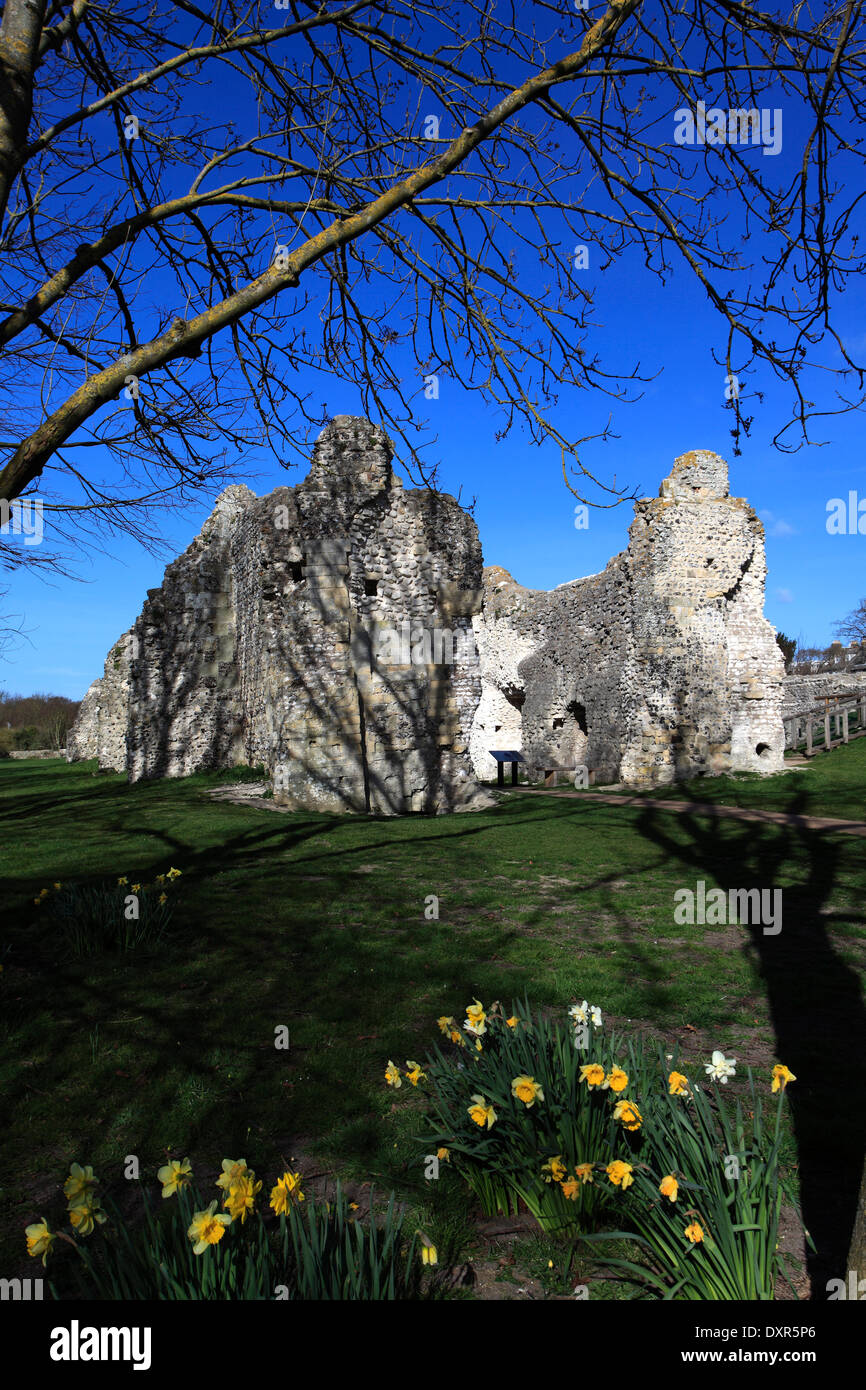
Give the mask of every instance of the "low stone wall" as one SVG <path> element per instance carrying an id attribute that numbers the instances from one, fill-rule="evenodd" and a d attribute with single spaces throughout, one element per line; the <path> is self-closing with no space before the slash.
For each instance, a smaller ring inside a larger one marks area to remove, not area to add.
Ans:
<path id="1" fill-rule="evenodd" d="M 785 676 L 783 684 L 783 716 L 791 715 L 816 706 L 826 697 L 841 694 L 858 696 L 866 694 L 866 672 L 844 672 Z"/>
<path id="2" fill-rule="evenodd" d="M 40 750 L 11 750 L 8 756 L 12 759 L 62 759 L 66 756 L 63 750 L 38 749 Z"/>

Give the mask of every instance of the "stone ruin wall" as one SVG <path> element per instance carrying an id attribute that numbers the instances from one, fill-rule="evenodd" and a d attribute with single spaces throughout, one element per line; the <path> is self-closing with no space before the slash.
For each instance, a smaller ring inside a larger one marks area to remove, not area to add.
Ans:
<path id="1" fill-rule="evenodd" d="M 317 442 L 309 478 L 295 489 L 281 489 L 247 508 L 233 540 L 233 564 L 238 584 L 238 629 L 241 634 L 243 705 L 249 716 L 244 761 L 276 772 L 275 799 L 286 806 L 395 812 L 454 808 L 476 792 L 468 754 L 469 729 L 480 692 L 478 659 L 459 645 L 454 663 L 434 663 L 414 640 L 422 633 L 471 631 L 471 615 L 480 604 L 482 560 L 475 524 L 451 497 L 425 490 L 405 491 L 392 469 L 388 441 L 367 422 L 341 417 Z M 407 640 L 399 649 L 390 634 L 405 633 Z"/>
<path id="2" fill-rule="evenodd" d="M 778 771 L 783 765 L 782 658 L 763 612 L 765 565 L 762 527 L 748 504 L 728 495 L 727 466 L 717 455 L 701 452 L 681 456 L 656 498 L 638 501 L 627 548 L 597 574 L 546 592 L 523 589 L 501 568 L 484 570 L 476 526 L 453 498 L 426 490 L 406 491 L 392 470 L 387 438 L 366 420 L 338 416 L 318 438 L 308 479 L 258 500 L 245 486 L 226 489 L 197 540 L 167 569 L 161 589 L 150 591 L 140 617 L 109 654 L 105 675 L 88 693 L 69 743 L 69 757 L 99 756 L 101 766 L 127 770 L 131 780 L 238 764 L 263 765 L 274 780 L 276 802 L 292 808 L 393 812 L 446 810 L 472 804 L 478 783 L 495 775 L 490 748 L 518 748 L 533 768 L 586 765 L 594 782 L 654 786 L 688 775 L 736 770 Z M 446 640 L 444 653 L 424 648 L 436 631 Z"/>
<path id="3" fill-rule="evenodd" d="M 481 685 L 477 656 L 467 642 L 450 664 L 427 662 L 420 631 L 471 635 L 471 616 L 481 603 L 482 557 L 475 524 L 451 497 L 425 490 L 405 491 L 391 468 L 391 449 L 384 435 L 364 420 L 338 416 L 318 439 L 307 480 L 258 500 L 245 486 L 226 489 L 197 540 L 167 569 L 162 587 L 151 592 L 128 638 L 121 683 L 95 682 L 70 742 L 70 756 L 100 756 L 100 766 L 126 769 L 132 781 L 239 764 L 263 765 L 275 782 L 275 801 L 292 808 L 394 812 L 455 809 L 477 793 L 468 753 L 469 732 Z M 125 729 L 125 747 L 100 737 L 105 722 Z M 399 650 L 389 636 L 397 630 L 407 637 Z"/>
<path id="4" fill-rule="evenodd" d="M 765 563 L 762 525 L 745 501 L 728 496 L 727 465 L 717 455 L 699 451 L 681 456 L 656 498 L 637 501 L 627 550 L 610 561 L 603 572 L 547 592 L 525 590 L 500 568 L 485 571 L 484 611 L 476 623 L 485 684 L 471 740 L 476 775 L 489 778 L 495 768 L 488 749 L 515 747 L 537 769 L 584 765 L 594 782 L 653 787 L 689 775 L 744 771 L 772 772 L 782 769 L 784 745 L 781 717 L 783 662 L 772 627 L 763 617 Z"/>
<path id="5" fill-rule="evenodd" d="M 230 566 L 230 539 L 238 519 L 254 496 L 246 487 L 228 488 L 218 499 L 214 512 L 188 550 L 167 568 L 162 586 L 151 591 L 131 632 L 127 734 L 124 761 L 118 765 L 127 771 L 132 782 L 145 777 L 183 775 L 205 768 L 229 766 L 242 760 L 243 714 L 239 697 L 234 618 L 235 577 Z"/>
<path id="6" fill-rule="evenodd" d="M 106 659 L 103 676 L 92 683 L 85 696 L 75 722 L 67 737 L 67 762 L 98 757 L 100 767 L 118 770 L 126 770 L 126 750 L 130 665 L 132 633 L 124 633 L 112 647 Z"/>
<path id="7" fill-rule="evenodd" d="M 830 672 L 799 675 L 794 674 L 784 677 L 783 716 L 804 712 L 808 709 L 819 705 L 825 697 L 843 694 L 855 697 L 866 695 L 866 671 Z"/>

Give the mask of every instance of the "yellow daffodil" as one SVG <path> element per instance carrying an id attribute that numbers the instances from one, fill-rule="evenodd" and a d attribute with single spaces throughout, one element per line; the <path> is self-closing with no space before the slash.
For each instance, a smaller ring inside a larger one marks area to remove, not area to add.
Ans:
<path id="1" fill-rule="evenodd" d="M 223 1206 L 233 1220 L 240 1218 L 241 1224 L 244 1224 L 247 1214 L 253 1211 L 255 1198 L 262 1186 L 261 1180 L 255 1182 L 255 1172 L 249 1171 L 239 1177 L 238 1181 L 230 1187 L 228 1194 L 224 1201 Z"/>
<path id="2" fill-rule="evenodd" d="M 167 879 L 171 882 L 182 875 L 182 871 L 174 868 L 170 868 L 166 875 Z"/>
<path id="3" fill-rule="evenodd" d="M 62 887 L 62 882 L 55 882 L 53 886 L 55 890 L 60 890 Z"/>
<path id="4" fill-rule="evenodd" d="M 580 1184 L 576 1176 L 567 1179 L 561 1182 L 561 1190 L 564 1197 L 568 1200 L 576 1200 L 580 1188 Z"/>
<path id="5" fill-rule="evenodd" d="M 437 1249 L 435 1245 L 431 1244 L 422 1244 L 421 1255 L 423 1264 L 428 1265 L 436 1265 L 438 1261 Z"/>
<path id="6" fill-rule="evenodd" d="M 128 885 L 128 879 L 124 876 L 117 879 L 117 886 L 124 886 Z"/>
<path id="7" fill-rule="evenodd" d="M 441 1016 L 437 1021 L 438 1026 L 443 1035 L 447 1035 L 454 1024 L 454 1018 L 451 1016 Z"/>
<path id="8" fill-rule="evenodd" d="M 161 874 L 156 876 L 155 882 L 158 884 L 164 884 L 166 880 L 165 875 Z"/>
<path id="9" fill-rule="evenodd" d="M 399 1070 L 390 1058 L 385 1073 L 386 1084 L 395 1088 L 400 1088 L 402 1084 Z"/>
<path id="10" fill-rule="evenodd" d="M 492 1106 L 488 1105 L 486 1099 L 481 1095 L 473 1095 L 471 1099 L 473 1103 L 469 1108 L 467 1112 L 472 1120 L 481 1127 L 485 1126 L 489 1129 L 497 1118 L 496 1113 Z"/>
<path id="11" fill-rule="evenodd" d="M 636 1105 L 631 1101 L 623 1099 L 614 1106 L 614 1118 L 620 1120 L 626 1130 L 634 1132 L 640 1129 L 642 1122 L 642 1117 Z"/>
<path id="12" fill-rule="evenodd" d="M 480 1038 L 476 1038 L 475 1049 L 478 1053 L 483 1051 L 483 1046 L 481 1042 Z"/>
<path id="13" fill-rule="evenodd" d="M 175 1194 L 179 1187 L 188 1183 L 192 1175 L 189 1159 L 185 1158 L 182 1162 L 177 1160 L 172 1160 L 158 1170 L 157 1179 L 162 1185 L 162 1198 L 168 1198 Z"/>
<path id="14" fill-rule="evenodd" d="M 511 1085 L 512 1095 L 523 1102 L 528 1109 L 534 1105 L 536 1100 L 543 1101 L 544 1096 L 541 1086 L 529 1075 L 520 1075 L 513 1080 Z"/>
<path id="15" fill-rule="evenodd" d="M 39 1222 L 29 1225 L 25 1230 L 28 1255 L 32 1257 L 42 1256 L 42 1264 L 46 1265 L 48 1254 L 56 1237 L 49 1229 L 46 1220 L 42 1217 Z"/>
<path id="16" fill-rule="evenodd" d="M 581 1082 L 586 1082 L 588 1087 L 601 1086 L 603 1085 L 605 1078 L 604 1068 L 599 1064 L 595 1063 L 591 1063 L 580 1066 L 580 1078 Z"/>
<path id="17" fill-rule="evenodd" d="M 516 1027 L 519 1022 L 519 1018 L 517 1016 L 513 1016 L 505 1020 L 507 1026 L 512 1029 L 516 1028 Z"/>
<path id="18" fill-rule="evenodd" d="M 617 1093 L 622 1092 L 628 1085 L 628 1077 L 624 1070 L 618 1067 L 614 1067 L 607 1076 L 605 1082 L 605 1088 L 609 1087 L 612 1090 Z"/>
<path id="19" fill-rule="evenodd" d="M 163 892 L 159 897 L 158 901 L 160 905 L 164 905 L 167 901 L 167 895 Z"/>
<path id="20" fill-rule="evenodd" d="M 455 1026 L 450 1033 L 450 1038 L 451 1042 L 463 1047 L 467 1046 L 466 1041 L 462 1034 Z"/>
<path id="21" fill-rule="evenodd" d="M 426 1079 L 426 1073 L 423 1072 L 418 1062 L 407 1059 L 406 1064 L 407 1069 L 406 1074 L 407 1078 L 413 1086 L 417 1086 L 419 1079 Z"/>
<path id="22" fill-rule="evenodd" d="M 216 1214 L 217 1202 L 215 1198 L 205 1211 L 195 1213 L 191 1224 L 188 1229 L 188 1237 L 194 1244 L 194 1254 L 198 1255 L 204 1252 L 209 1245 L 213 1245 L 223 1238 L 227 1226 L 231 1224 L 231 1215 Z"/>
<path id="23" fill-rule="evenodd" d="M 41 906 L 43 901 L 41 897 L 37 897 L 32 900 L 35 906 Z"/>
<path id="24" fill-rule="evenodd" d="M 689 1091 L 688 1080 L 684 1075 L 676 1071 L 672 1071 L 669 1075 L 668 1079 L 669 1089 L 669 1094 L 674 1095 L 687 1095 Z"/>
<path id="25" fill-rule="evenodd" d="M 286 1171 L 271 1191 L 269 1204 L 277 1215 L 287 1212 L 294 1201 L 299 1202 L 305 1200 L 303 1193 L 300 1189 L 301 1177 L 300 1173 L 291 1173 Z"/>
<path id="26" fill-rule="evenodd" d="M 103 1224 L 107 1218 L 94 1196 L 89 1196 L 69 1208 L 69 1218 L 72 1225 L 80 1236 L 89 1236 L 94 1231 L 94 1223 Z"/>
<path id="27" fill-rule="evenodd" d="M 65 1182 L 63 1189 L 70 1206 L 77 1205 L 86 1200 L 98 1183 L 91 1166 L 82 1167 L 76 1163 L 72 1163 L 70 1167 L 70 1175 Z"/>
<path id="28" fill-rule="evenodd" d="M 437 1150 L 437 1159 L 441 1161 L 450 1161 L 450 1150 L 446 1147 L 439 1147 Z"/>
<path id="29" fill-rule="evenodd" d="M 620 1160 L 616 1160 L 607 1166 L 606 1172 L 611 1182 L 614 1186 L 620 1187 L 624 1190 L 633 1183 L 632 1171 L 632 1166 Z"/>
<path id="30" fill-rule="evenodd" d="M 472 1004 L 466 1007 L 467 1016 L 473 1023 L 477 1024 L 483 1022 L 486 1016 L 483 1006 L 479 1000 L 474 999 Z"/>
<path id="31" fill-rule="evenodd" d="M 541 1173 L 545 1182 L 555 1182 L 559 1183 L 565 1178 L 567 1171 L 566 1165 L 562 1163 L 560 1155 L 557 1155 L 542 1165 Z"/>
<path id="32" fill-rule="evenodd" d="M 575 1175 L 584 1183 L 593 1183 L 593 1166 L 587 1162 L 576 1166 L 575 1171 Z"/>
<path id="33" fill-rule="evenodd" d="M 662 1196 L 668 1197 L 672 1203 L 677 1201 L 678 1187 L 678 1183 L 676 1179 L 673 1175 L 667 1175 L 662 1180 L 659 1186 L 659 1190 Z"/>
<path id="34" fill-rule="evenodd" d="M 131 885 L 131 892 L 135 894 L 139 893 L 141 890 L 141 886 L 140 882 L 135 884 Z"/>
<path id="35" fill-rule="evenodd" d="M 226 1192 L 242 1178 L 248 1171 L 245 1159 L 233 1160 L 227 1158 L 221 1161 L 222 1173 L 216 1180 L 216 1185 Z"/>
<path id="36" fill-rule="evenodd" d="M 467 1017 L 464 1023 L 464 1029 L 478 1036 L 483 1035 L 486 1031 L 486 1014 L 481 1003 L 477 999 L 466 1009 Z"/>
<path id="37" fill-rule="evenodd" d="M 685 1235 L 691 1243 L 701 1243 L 704 1239 L 704 1233 L 702 1228 L 699 1223 L 694 1222 L 685 1228 Z"/>
<path id="38" fill-rule="evenodd" d="M 780 1090 L 784 1091 L 788 1083 L 797 1079 L 795 1075 L 783 1064 L 776 1064 L 773 1069 L 772 1093 L 776 1093 Z"/>

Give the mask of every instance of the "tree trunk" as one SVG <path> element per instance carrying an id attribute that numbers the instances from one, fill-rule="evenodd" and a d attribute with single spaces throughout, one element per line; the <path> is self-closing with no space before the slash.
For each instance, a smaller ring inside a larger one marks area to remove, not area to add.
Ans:
<path id="1" fill-rule="evenodd" d="M 7 0 L 0 30 L 0 226 L 4 218 L 12 185 L 23 163 L 32 111 L 33 80 L 44 18 L 45 0 Z"/>
<path id="2" fill-rule="evenodd" d="M 849 1271 L 856 1271 L 857 1281 L 866 1280 L 866 1158 L 864 1158 L 864 1165 L 857 1205 L 855 1221 L 847 1262 L 846 1277 Z"/>

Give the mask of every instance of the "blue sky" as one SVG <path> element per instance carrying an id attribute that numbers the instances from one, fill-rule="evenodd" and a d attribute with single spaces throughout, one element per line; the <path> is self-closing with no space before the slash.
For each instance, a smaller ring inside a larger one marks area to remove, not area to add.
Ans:
<path id="1" fill-rule="evenodd" d="M 710 360 L 712 319 L 696 294 L 690 298 L 684 284 L 664 290 L 644 280 L 608 320 L 611 336 L 622 335 L 642 362 L 664 365 L 662 374 L 633 405 L 603 402 L 604 420 L 612 403 L 618 440 L 586 445 L 582 459 L 599 476 L 653 497 L 676 456 L 693 448 L 711 448 L 729 460 L 732 495 L 746 497 L 765 523 L 768 566 L 766 615 L 776 628 L 820 646 L 833 639 L 832 626 L 866 595 L 866 535 L 829 535 L 826 528 L 828 500 L 856 491 L 866 500 L 866 471 L 860 415 L 841 416 L 826 422 L 832 443 L 784 456 L 770 446 L 782 416 L 783 403 L 770 392 L 739 458 L 733 458 L 722 371 Z M 602 569 L 626 544 L 634 507 L 628 501 L 609 511 L 590 510 L 588 530 L 574 528 L 575 499 L 563 485 L 559 450 L 534 446 L 517 432 L 497 444 L 498 413 L 444 379 L 439 400 L 423 403 L 432 428 L 438 432 L 442 490 L 477 498 L 475 513 L 486 563 L 502 565 L 527 587 L 547 588 Z M 160 585 L 165 563 L 130 540 L 108 542 L 109 554 L 85 557 L 76 568 L 82 582 L 53 578 L 49 583 L 30 572 L 12 575 L 7 608 L 21 615 L 30 640 L 19 642 L 0 668 L 0 686 L 24 693 L 40 690 L 79 698 L 101 671 L 109 647 L 139 614 L 148 589 Z M 210 508 L 205 507 L 165 528 L 176 555 L 195 537 Z M 260 495 L 283 483 L 300 482 L 304 471 L 269 469 L 255 479 L 241 466 L 239 472 Z M 353 390 L 334 381 L 325 395 L 331 414 L 361 413 Z M 561 418 L 579 433 L 584 395 L 560 402 Z"/>
<path id="2" fill-rule="evenodd" d="M 596 322 L 587 344 L 607 368 L 660 374 L 642 388 L 642 399 L 629 405 L 574 388 L 562 391 L 552 418 L 567 438 L 595 434 L 608 422 L 619 438 L 585 444 L 580 457 L 594 475 L 645 496 L 655 496 L 676 455 L 698 447 L 715 450 L 730 462 L 731 494 L 747 498 L 766 526 L 768 567 L 766 615 L 776 628 L 817 646 L 833 638 L 833 626 L 866 597 L 866 534 L 830 535 L 826 527 L 828 502 L 853 492 L 866 501 L 862 415 L 851 413 L 814 422 L 814 439 L 829 442 L 786 455 L 771 447 L 772 437 L 787 420 L 791 397 L 764 371 L 742 380 L 742 413 L 755 416 L 750 439 L 741 440 L 742 456 L 734 458 L 723 370 L 710 355 L 724 353 L 725 333 L 702 288 L 680 264 L 664 285 L 644 270 L 639 256 L 627 256 L 602 273 L 602 249 L 590 245 L 590 268 L 584 272 L 596 291 Z M 468 501 L 474 494 L 485 563 L 502 565 L 527 587 L 547 588 L 602 569 L 625 546 L 634 508 L 628 501 L 611 510 L 591 510 L 587 531 L 574 526 L 575 499 L 564 486 L 558 448 L 534 445 L 518 427 L 497 443 L 504 419 L 498 409 L 443 375 L 438 400 L 420 400 L 417 363 L 398 355 L 396 360 L 438 442 L 429 456 L 441 459 L 440 487 Z M 168 543 L 167 557 L 156 558 L 131 539 L 108 539 L 105 552 L 72 556 L 76 580 L 21 570 L 0 578 L 0 587 L 10 588 L 0 610 L 21 623 L 27 636 L 1 651 L 0 688 L 24 694 L 41 691 L 79 698 L 102 670 L 107 651 L 139 614 L 148 589 L 160 585 L 166 562 L 188 546 L 209 512 L 213 500 L 185 514 L 155 519 Z M 237 458 L 235 480 L 247 482 L 260 496 L 279 484 L 301 482 L 305 469 L 281 470 L 272 459 Z M 866 289 L 855 285 L 840 302 L 835 325 L 860 358 L 866 353 L 863 312 Z M 363 413 L 355 388 L 337 379 L 310 376 L 308 384 L 331 415 Z M 812 394 L 820 408 L 833 408 L 838 350 L 826 345 L 818 354 L 827 369 Z M 799 149 L 794 123 L 786 112 L 786 147 L 778 162 L 779 173 Z M 165 299 L 165 284 L 149 281 L 154 306 Z M 146 318 L 148 287 L 138 306 Z"/>

